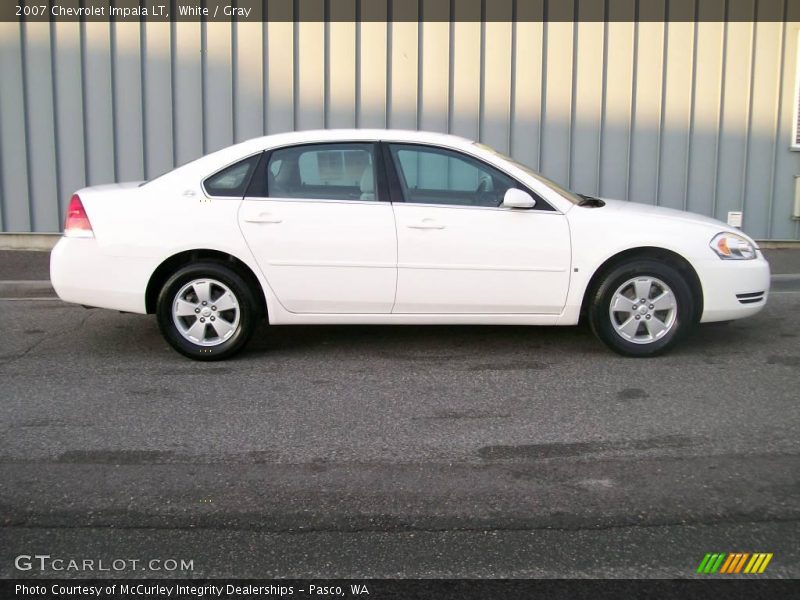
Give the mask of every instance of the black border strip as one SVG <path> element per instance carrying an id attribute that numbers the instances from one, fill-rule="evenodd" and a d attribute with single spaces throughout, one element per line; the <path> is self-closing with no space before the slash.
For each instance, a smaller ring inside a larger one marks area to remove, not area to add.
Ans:
<path id="1" fill-rule="evenodd" d="M 1 0 L 0 5 L 0 21 L 12 22 L 29 21 L 138 21 L 170 22 L 174 21 L 271 22 L 384 22 L 508 22 L 510 4 L 514 22 L 606 22 L 611 21 L 670 22 L 718 21 L 729 5 L 728 21 L 792 22 L 800 20 L 800 2 L 792 0 L 788 3 L 788 14 L 784 17 L 782 3 L 774 0 L 754 0 L 755 18 L 750 3 L 739 0 L 697 0 L 702 6 L 702 10 L 695 11 L 695 0 L 614 0 L 606 11 L 605 0 L 515 0 L 483 2 L 478 0 L 360 0 L 13 0 Z"/>
<path id="2" fill-rule="evenodd" d="M 5 598 L 59 598 L 63 600 L 98 599 L 97 590 L 93 594 L 88 588 L 100 589 L 102 598 L 109 600 L 128 598 L 170 599 L 225 598 L 231 600 L 250 598 L 367 598 L 371 600 L 395 599 L 478 600 L 494 599 L 517 600 L 568 598 L 572 599 L 643 598 L 676 599 L 685 600 L 715 598 L 758 600 L 790 597 L 797 589 L 797 581 L 744 578 L 734 579 L 720 579 L 709 576 L 703 579 L 687 580 L 609 580 L 587 579 L 572 580 L 424 579 L 390 580 L 362 579 L 299 580 L 211 579 L 202 580 L 150 579 L 127 580 L 121 579 L 52 579 L 0 580 L 0 597 Z M 331 589 L 341 588 L 342 594 L 318 595 L 309 591 L 311 585 Z M 222 594 L 206 593 L 201 596 L 184 590 L 208 587 L 224 588 Z M 42 593 L 23 593 L 17 586 L 39 589 Z M 132 595 L 122 593 L 125 585 L 139 590 Z M 86 592 L 68 592 L 83 588 Z M 365 585 L 369 595 L 362 593 Z"/>

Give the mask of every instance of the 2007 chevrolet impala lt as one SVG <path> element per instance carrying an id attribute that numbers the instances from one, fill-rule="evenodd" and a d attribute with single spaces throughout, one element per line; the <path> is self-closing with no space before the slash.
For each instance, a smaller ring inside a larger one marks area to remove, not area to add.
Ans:
<path id="1" fill-rule="evenodd" d="M 719 221 L 680 211 L 574 194 L 517 162 L 479 143 L 443 134 L 381 130 L 332 130 L 281 134 L 254 139 L 210 154 L 150 181 L 84 188 L 71 197 L 63 235 L 51 255 L 51 279 L 56 292 L 65 301 L 138 313 L 155 313 L 166 341 L 190 358 L 209 360 L 227 358 L 243 348 L 262 317 L 272 324 L 489 324 L 574 325 L 585 315 L 598 337 L 616 352 L 631 356 L 652 356 L 674 345 L 695 323 L 733 320 L 755 314 L 765 306 L 770 279 L 769 265 L 752 239 Z"/>

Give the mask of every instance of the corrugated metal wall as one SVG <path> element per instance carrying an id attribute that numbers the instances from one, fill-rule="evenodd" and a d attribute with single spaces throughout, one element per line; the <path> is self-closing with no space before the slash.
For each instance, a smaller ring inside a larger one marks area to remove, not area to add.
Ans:
<path id="1" fill-rule="evenodd" d="M 485 141 L 578 191 L 686 209 L 725 219 L 728 211 L 745 210 L 744 230 L 760 239 L 800 239 L 800 226 L 791 217 L 795 175 L 800 173 L 800 154 L 790 152 L 799 24 L 795 22 L 619 22 L 597 22 L 410 22 L 130 23 L 0 23 L 0 230 L 10 232 L 58 232 L 69 193 L 85 185 L 148 178 L 210 151 L 254 136 L 294 129 L 349 127 L 389 127 L 446 131 Z M 493 8 L 514 15 L 514 0 L 493 0 Z M 613 8 L 633 11 L 634 0 L 608 0 Z M 754 11 L 754 0 L 736 0 L 737 10 Z M 781 9 L 784 0 L 758 0 Z"/>

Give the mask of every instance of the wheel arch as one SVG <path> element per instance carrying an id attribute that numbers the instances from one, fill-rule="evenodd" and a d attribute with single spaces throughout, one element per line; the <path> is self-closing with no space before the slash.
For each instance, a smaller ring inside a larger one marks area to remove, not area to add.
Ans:
<path id="1" fill-rule="evenodd" d="M 175 271 L 184 266 L 200 260 L 211 260 L 222 264 L 236 271 L 250 286 L 259 304 L 262 316 L 267 317 L 267 303 L 263 287 L 252 269 L 244 262 L 232 254 L 212 249 L 192 249 L 175 254 L 161 262 L 151 275 L 146 288 L 145 297 L 146 310 L 149 315 L 155 313 L 158 295 L 164 284 Z"/>
<path id="2" fill-rule="evenodd" d="M 695 309 L 693 317 L 693 322 L 698 322 L 703 313 L 703 290 L 698 274 L 692 265 L 686 258 L 674 251 L 659 247 L 643 246 L 623 250 L 609 257 L 596 269 L 584 291 L 581 306 L 580 317 L 582 321 L 586 315 L 589 301 L 595 291 L 602 281 L 605 275 L 622 263 L 632 260 L 651 259 L 662 261 L 672 266 L 684 275 L 692 293 L 695 303 Z"/>

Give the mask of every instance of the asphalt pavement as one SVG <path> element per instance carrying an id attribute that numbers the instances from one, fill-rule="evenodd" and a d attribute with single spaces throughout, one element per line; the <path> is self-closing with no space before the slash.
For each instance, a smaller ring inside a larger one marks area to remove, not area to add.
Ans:
<path id="1" fill-rule="evenodd" d="M 790 276 L 795 255 L 781 259 L 788 267 L 775 281 L 767 308 L 755 317 L 726 325 L 703 326 L 671 354 L 648 360 L 624 359 L 606 350 L 585 327 L 262 327 L 246 353 L 223 363 L 195 363 L 176 354 L 162 341 L 153 317 L 83 309 L 8 283 L 0 301 L 3 342 L 0 360 L 0 576 L 92 576 L 92 572 L 17 571 L 15 556 L 38 553 L 74 559 L 181 559 L 194 561 L 183 577 L 691 577 L 706 552 L 774 552 L 766 577 L 800 577 L 800 345 L 795 316 L 800 306 L 800 277 Z M 41 256 L 13 267 L 0 252 L 0 272 L 7 282 L 40 282 Z M 125 567 L 106 576 L 176 575 Z"/>

